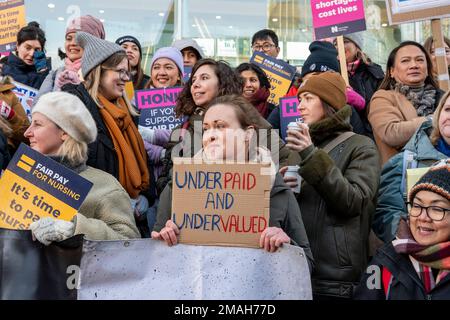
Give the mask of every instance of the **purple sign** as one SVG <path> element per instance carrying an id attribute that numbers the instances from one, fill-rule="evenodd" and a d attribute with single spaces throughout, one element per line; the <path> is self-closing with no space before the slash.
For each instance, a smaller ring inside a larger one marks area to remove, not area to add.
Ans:
<path id="1" fill-rule="evenodd" d="M 282 139 L 285 140 L 286 136 L 287 127 L 290 122 L 298 121 L 301 117 L 300 113 L 298 109 L 299 102 L 297 97 L 287 97 L 280 99 L 280 128 Z"/>
<path id="2" fill-rule="evenodd" d="M 156 129 L 166 129 L 171 130 L 184 122 L 184 118 L 175 118 L 175 108 L 178 97 L 183 88 L 180 87 L 173 87 L 169 88 L 163 88 L 142 90 L 136 91 L 135 96 L 136 103 L 138 108 L 141 112 L 139 121 L 139 125 Z"/>

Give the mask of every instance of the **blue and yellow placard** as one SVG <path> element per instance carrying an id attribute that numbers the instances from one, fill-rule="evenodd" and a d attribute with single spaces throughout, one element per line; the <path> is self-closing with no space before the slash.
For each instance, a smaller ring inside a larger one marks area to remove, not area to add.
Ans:
<path id="1" fill-rule="evenodd" d="M 76 214 L 91 188 L 92 183 L 64 166 L 32 149 L 24 144 L 21 144 L 0 180 L 0 228 L 19 230 L 28 230 L 31 223 L 45 217 L 50 217 L 70 221 Z"/>
<path id="2" fill-rule="evenodd" d="M 289 89 L 296 72 L 296 68 L 281 60 L 276 59 L 265 54 L 261 52 L 255 51 L 251 57 L 250 62 L 260 67 L 265 73 L 271 85 L 270 91 L 270 95 L 267 101 L 272 104 L 278 106 L 280 102 L 279 99 L 283 97 L 287 93 Z"/>

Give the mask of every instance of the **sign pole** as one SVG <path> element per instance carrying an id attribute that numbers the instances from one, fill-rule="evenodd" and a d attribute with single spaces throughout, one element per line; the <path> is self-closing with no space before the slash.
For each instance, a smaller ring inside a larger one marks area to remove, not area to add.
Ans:
<path id="1" fill-rule="evenodd" d="M 347 86 L 349 86 L 349 81 L 347 67 L 345 52 L 344 42 L 343 35 L 341 35 L 337 37 L 338 51 L 338 55 L 339 57 L 341 74 L 345 81 Z"/>
<path id="2" fill-rule="evenodd" d="M 440 89 L 447 91 L 450 89 L 449 76 L 448 71 L 448 67 L 447 63 L 443 36 L 442 29 L 441 19 L 432 19 L 431 21 L 432 29 L 433 41 L 435 49 L 435 53 L 437 68 L 437 76 Z"/>

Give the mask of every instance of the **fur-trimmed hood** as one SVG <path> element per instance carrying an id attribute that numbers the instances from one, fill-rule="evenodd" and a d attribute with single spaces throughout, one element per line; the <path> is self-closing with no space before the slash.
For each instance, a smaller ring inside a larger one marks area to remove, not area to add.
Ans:
<path id="1" fill-rule="evenodd" d="M 15 85 L 13 83 L 13 79 L 9 76 L 1 76 L 0 79 L 0 92 L 3 92 L 14 89 L 15 87 Z"/>

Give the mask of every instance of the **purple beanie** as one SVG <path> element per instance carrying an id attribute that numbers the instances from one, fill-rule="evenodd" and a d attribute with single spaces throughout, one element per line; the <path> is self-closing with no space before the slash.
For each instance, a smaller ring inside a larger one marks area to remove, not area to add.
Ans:
<path id="1" fill-rule="evenodd" d="M 90 34 L 96 37 L 105 40 L 105 32 L 103 24 L 100 20 L 90 15 L 85 15 L 87 16 L 82 16 L 74 19 L 70 22 L 66 30 L 66 35 L 73 32 L 82 31 Z"/>
<path id="2" fill-rule="evenodd" d="M 182 73 L 184 72 L 184 66 L 183 57 L 181 53 L 177 48 L 171 47 L 164 47 L 159 49 L 155 52 L 155 53 L 151 61 L 150 70 L 153 66 L 153 65 L 156 61 L 157 60 L 161 58 L 167 58 L 173 61 L 177 66 L 181 74 Z"/>

